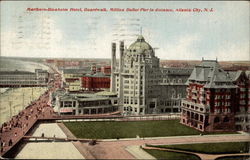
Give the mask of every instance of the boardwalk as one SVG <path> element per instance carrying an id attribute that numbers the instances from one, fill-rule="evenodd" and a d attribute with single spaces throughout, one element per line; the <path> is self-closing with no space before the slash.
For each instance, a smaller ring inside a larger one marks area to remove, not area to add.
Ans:
<path id="1" fill-rule="evenodd" d="M 39 119 L 49 119 L 57 115 L 54 113 L 52 108 L 48 105 L 49 93 L 53 92 L 56 88 L 60 87 L 59 84 L 62 78 L 58 77 L 54 83 L 49 84 L 51 87 L 35 101 L 30 105 L 28 106 L 17 115 L 12 117 L 10 121 L 3 123 L 3 124 L 0 129 L 0 137 L 1 145 L 0 155 L 4 157 L 4 153 L 5 154 L 22 139 L 22 138 L 31 128 Z"/>
<path id="2" fill-rule="evenodd" d="M 32 87 L 26 88 L 27 87 L 23 88 L 10 88 L 4 93 L 0 95 L 0 125 L 1 125 L 5 122 L 10 120 L 12 116 L 14 116 L 16 115 L 32 102 L 34 100 L 38 99 L 41 95 L 42 94 L 47 91 L 47 88 L 45 87 Z"/>
<path id="3" fill-rule="evenodd" d="M 48 97 L 48 92 L 44 94 L 35 102 L 22 111 L 16 116 L 12 117 L 12 119 L 8 122 L 3 124 L 1 128 L 1 155 L 3 155 L 10 149 L 18 142 L 22 139 L 22 138 L 30 129 L 37 121 L 39 119 L 45 119 L 50 117 L 54 115 L 53 110 L 50 106 L 47 105 L 47 101 L 44 100 L 49 98 Z"/>

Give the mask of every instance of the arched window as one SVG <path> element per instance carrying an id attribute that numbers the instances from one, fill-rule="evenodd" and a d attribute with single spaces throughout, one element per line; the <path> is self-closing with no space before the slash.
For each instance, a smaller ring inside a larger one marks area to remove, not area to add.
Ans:
<path id="1" fill-rule="evenodd" d="M 198 114 L 195 114 L 195 120 L 198 120 L 199 116 Z"/>
<path id="2" fill-rule="evenodd" d="M 176 94 L 176 93 L 175 89 L 172 89 L 172 98 L 175 98 Z"/>
<path id="3" fill-rule="evenodd" d="M 215 117 L 214 122 L 215 123 L 216 123 L 220 122 L 220 118 L 219 117 Z"/>

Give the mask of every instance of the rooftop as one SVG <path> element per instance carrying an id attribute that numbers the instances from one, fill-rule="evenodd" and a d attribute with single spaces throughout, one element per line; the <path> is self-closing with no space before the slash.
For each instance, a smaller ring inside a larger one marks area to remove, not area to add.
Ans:
<path id="1" fill-rule="evenodd" d="M 128 51 L 131 53 L 135 52 L 136 53 L 142 53 L 146 50 L 153 50 L 151 46 L 152 45 L 150 45 L 147 43 L 142 35 L 139 35 L 136 41 L 129 46 Z"/>
<path id="2" fill-rule="evenodd" d="M 206 83 L 205 87 L 208 88 L 213 88 L 220 87 L 224 86 L 220 83 L 227 83 L 227 86 L 230 87 L 236 87 L 232 84 L 232 80 L 229 74 L 230 73 L 225 72 L 220 66 L 217 61 L 213 60 L 202 60 L 201 64 L 200 64 L 196 66 L 195 67 L 188 80 L 191 81 L 195 81 L 204 82 Z M 220 84 L 219 86 L 217 85 Z"/>
<path id="3" fill-rule="evenodd" d="M 26 71 L 22 71 L 17 70 L 13 71 L 0 71 L 0 75 L 31 75 L 36 73 Z"/>
<path id="4" fill-rule="evenodd" d="M 87 74 L 84 76 L 91 77 L 110 77 L 110 76 L 105 74 L 101 72 L 97 72 L 96 74 Z"/>
<path id="5" fill-rule="evenodd" d="M 88 101 L 103 100 L 108 100 L 108 98 L 106 97 L 100 96 L 93 94 L 79 93 L 81 94 L 71 93 L 66 93 L 63 95 L 59 96 L 61 100 L 70 100 L 74 99 L 73 100 L 84 101 Z"/>
<path id="6" fill-rule="evenodd" d="M 91 73 L 90 68 L 85 68 L 83 69 L 63 69 L 63 73 L 66 74 L 84 74 Z"/>
<path id="7" fill-rule="evenodd" d="M 161 70 L 163 74 L 174 75 L 189 75 L 191 74 L 193 69 L 191 68 L 181 68 L 173 67 L 169 67 L 167 68 L 161 68 Z"/>

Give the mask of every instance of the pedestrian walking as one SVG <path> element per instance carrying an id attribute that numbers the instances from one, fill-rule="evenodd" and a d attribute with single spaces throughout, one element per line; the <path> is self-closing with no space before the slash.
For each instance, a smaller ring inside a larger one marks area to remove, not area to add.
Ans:
<path id="1" fill-rule="evenodd" d="M 12 146 L 12 142 L 13 143 L 11 138 L 9 141 L 9 146 Z"/>

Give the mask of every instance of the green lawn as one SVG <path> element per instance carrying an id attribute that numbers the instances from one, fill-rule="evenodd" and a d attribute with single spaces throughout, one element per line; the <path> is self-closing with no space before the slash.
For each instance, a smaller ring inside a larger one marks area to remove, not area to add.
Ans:
<path id="1" fill-rule="evenodd" d="M 215 160 L 249 160 L 250 156 L 234 156 L 230 157 L 224 157 L 218 158 Z"/>
<path id="2" fill-rule="evenodd" d="M 194 155 L 181 153 L 172 152 L 164 151 L 154 150 L 148 149 L 144 149 L 145 151 L 157 159 L 172 160 L 200 160 L 200 158 Z"/>
<path id="3" fill-rule="evenodd" d="M 121 122 L 108 121 L 96 122 L 68 122 L 64 123 L 75 136 L 79 138 L 105 139 L 122 138 L 135 138 L 137 134 L 141 137 L 151 137 L 170 136 L 174 136 L 195 135 L 199 135 L 201 132 L 198 131 L 189 127 L 183 125 L 179 123 L 179 120 L 166 120 L 164 121 L 143 121 Z"/>
<path id="4" fill-rule="evenodd" d="M 156 147 L 165 148 L 174 149 L 188 151 L 196 152 L 200 153 L 213 154 L 232 153 L 242 153 L 242 152 L 246 153 L 249 151 L 249 147 L 250 143 L 248 142 L 225 142 L 221 143 L 211 143 L 195 144 L 191 144 L 173 145 L 164 145 L 158 146 Z"/>

